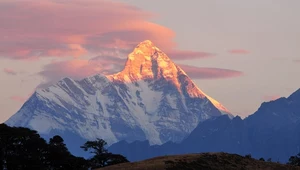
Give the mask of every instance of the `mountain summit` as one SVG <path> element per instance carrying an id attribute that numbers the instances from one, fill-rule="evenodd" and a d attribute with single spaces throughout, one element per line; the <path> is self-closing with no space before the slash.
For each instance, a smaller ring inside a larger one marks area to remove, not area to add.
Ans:
<path id="1" fill-rule="evenodd" d="M 38 90 L 29 98 L 18 112 L 9 119 L 6 123 L 11 126 L 19 126 L 28 127 L 38 131 L 42 135 L 50 137 L 55 134 L 60 135 L 72 143 L 79 137 L 83 140 L 89 140 L 97 138 L 102 138 L 110 144 L 123 140 L 130 142 L 137 140 L 149 140 L 151 144 L 161 144 L 170 141 L 179 142 L 185 138 L 201 121 L 224 114 L 223 112 L 228 112 L 224 106 L 201 91 L 181 68 L 171 61 L 169 57 L 153 44 L 151 41 L 147 40 L 137 45 L 133 52 L 129 54 L 127 61 L 123 70 L 117 74 L 105 76 L 97 75 L 89 77 L 79 81 L 66 78 L 47 88 Z"/>
<path id="2" fill-rule="evenodd" d="M 137 45 L 133 51 L 133 52 L 129 54 L 124 69 L 120 72 L 116 74 L 107 77 L 111 80 L 126 82 L 136 82 L 140 80 L 156 80 L 163 79 L 171 83 L 176 86 L 177 90 L 182 94 L 182 90 L 181 85 L 183 80 L 187 85 L 186 91 L 190 97 L 198 97 L 203 98 L 207 97 L 214 106 L 219 109 L 222 113 L 229 114 L 230 112 L 220 103 L 200 90 L 182 69 L 178 66 L 163 52 L 157 47 L 149 40 L 145 40 Z M 181 76 L 184 80 L 180 79 Z"/>
<path id="3" fill-rule="evenodd" d="M 176 66 L 165 53 L 164 53 L 150 41 L 146 40 L 137 45 L 133 52 L 129 54 L 124 70 L 117 74 L 110 76 L 116 79 L 120 79 L 123 81 L 136 81 L 146 79 L 157 79 L 161 78 L 170 79 L 176 79 L 177 74 L 178 70 Z"/>

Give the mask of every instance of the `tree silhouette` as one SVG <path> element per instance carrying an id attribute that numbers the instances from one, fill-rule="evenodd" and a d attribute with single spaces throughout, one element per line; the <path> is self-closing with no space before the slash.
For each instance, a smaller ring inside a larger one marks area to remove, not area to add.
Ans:
<path id="1" fill-rule="evenodd" d="M 261 157 L 259 160 L 261 161 L 265 161 L 265 159 Z"/>
<path id="2" fill-rule="evenodd" d="M 54 170 L 70 169 L 71 167 L 71 163 L 68 158 L 72 156 L 71 155 L 66 146 L 64 143 L 64 140 L 59 136 L 54 136 L 54 137 L 50 139 L 48 149 L 49 149 L 48 158 L 49 164 L 53 169 Z"/>
<path id="3" fill-rule="evenodd" d="M 107 151 L 106 147 L 104 146 L 108 144 L 102 139 L 98 139 L 94 141 L 88 141 L 82 146 L 80 147 L 84 149 L 84 151 L 91 151 L 89 152 L 95 155 L 89 160 L 91 168 L 98 168 L 107 166 L 120 163 L 127 162 L 129 161 L 124 156 L 116 154 L 113 154 Z"/>
<path id="4" fill-rule="evenodd" d="M 8 169 L 20 169 L 24 170 L 31 169 L 45 169 L 43 165 L 46 161 L 45 154 L 47 151 L 47 145 L 46 141 L 39 136 L 36 131 L 31 130 L 27 128 L 15 127 L 11 128 L 4 124 L 0 124 L 0 147 L 1 145 L 0 154 L 1 158 L 0 162 L 0 167 L 3 169 L 7 168 Z"/>
<path id="5" fill-rule="evenodd" d="M 89 151 L 94 154 L 94 157 L 88 160 L 81 157 L 77 157 L 71 154 L 68 150 L 64 142 L 63 138 L 57 135 L 52 137 L 48 143 L 42 138 L 40 136 L 36 131 L 21 127 L 10 127 L 4 124 L 0 124 L 0 170 L 6 169 L 9 170 L 86 170 L 90 167 L 100 167 L 107 166 L 128 161 L 124 156 L 110 153 L 105 149 L 106 142 L 102 139 L 98 139 L 95 141 L 89 141 L 85 143 L 82 147 L 85 151 Z"/>
<path id="6" fill-rule="evenodd" d="M 59 136 L 55 136 L 49 140 L 49 144 L 35 131 L 27 128 L 17 127 L 10 127 L 4 124 L 0 124 L 0 170 L 4 169 L 11 170 L 36 170 L 34 169 L 43 170 L 69 170 L 67 169 L 86 170 L 87 168 L 87 162 L 85 159 L 73 156 L 68 150 L 63 142 L 63 139 Z"/>
<path id="7" fill-rule="evenodd" d="M 93 141 L 88 141 L 82 146 L 80 147 L 84 149 L 84 151 L 91 151 L 89 152 L 96 155 L 100 155 L 108 152 L 106 148 L 105 149 L 105 145 L 107 145 L 107 142 L 102 139 L 97 138 L 97 140 Z"/>
<path id="8" fill-rule="evenodd" d="M 122 163 L 129 162 L 126 157 L 123 157 L 125 156 L 119 154 L 115 154 L 109 153 L 108 156 L 109 159 L 107 159 L 107 166 L 118 164 Z"/>
<path id="9" fill-rule="evenodd" d="M 288 163 L 288 164 L 296 166 L 300 166 L 300 153 L 296 154 L 298 155 L 292 156 L 290 157 Z"/>
<path id="10" fill-rule="evenodd" d="M 63 138 L 57 135 L 55 136 L 49 140 L 48 151 L 48 155 L 47 160 L 50 162 L 48 162 L 51 168 L 51 170 L 72 170 L 77 169 L 75 170 L 87 169 L 88 163 L 84 158 L 73 156 L 68 150 L 64 142 Z"/>

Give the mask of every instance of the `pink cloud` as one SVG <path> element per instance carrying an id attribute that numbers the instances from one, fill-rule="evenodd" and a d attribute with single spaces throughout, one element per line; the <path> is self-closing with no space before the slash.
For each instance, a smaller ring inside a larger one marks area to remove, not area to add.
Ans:
<path id="1" fill-rule="evenodd" d="M 45 0 L 29 0 L 25 1 L 21 0 L 4 0 L 0 2 L 0 21 L 1 25 L 0 30 L 0 56 L 13 59 L 20 59 L 28 61 L 36 61 L 41 57 L 75 57 L 97 55 L 104 50 L 106 51 L 112 49 L 117 48 L 125 50 L 132 49 L 135 45 L 144 40 L 149 39 L 163 50 L 171 54 L 175 60 L 193 59 L 211 56 L 213 54 L 202 52 L 184 51 L 176 50 L 176 45 L 173 40 L 175 36 L 174 32 L 168 28 L 148 21 L 150 19 L 154 17 L 154 14 L 143 11 L 133 6 L 128 5 L 124 3 L 102 0 L 67 0 L 63 1 Z"/>
<path id="2" fill-rule="evenodd" d="M 171 59 L 176 60 L 187 60 L 203 58 L 215 56 L 213 55 L 215 54 L 203 52 L 187 51 L 171 50 L 173 51 L 166 52 L 168 56 L 170 56 Z"/>
<path id="3" fill-rule="evenodd" d="M 173 41 L 175 34 L 172 30 L 149 21 L 154 15 L 123 3 L 100 0 L 67 0 L 63 1 L 43 0 L 29 0 L 25 1 L 19 0 L 4 0 L 0 2 L 0 21 L 1 25 L 0 30 L 0 56 L 15 59 L 24 59 L 35 60 L 40 57 L 61 57 L 70 56 L 77 57 L 91 54 L 98 54 L 104 48 L 110 49 L 116 47 L 126 49 L 130 49 L 143 40 L 149 39 L 166 51 L 174 52 L 177 59 L 182 58 L 193 58 L 207 56 L 208 54 L 199 52 L 179 51 L 175 51 L 176 45 Z"/>
<path id="4" fill-rule="evenodd" d="M 244 49 L 234 49 L 227 51 L 232 54 L 249 54 L 250 52 Z"/>
<path id="5" fill-rule="evenodd" d="M 10 68 L 5 68 L 4 67 L 3 72 L 10 75 L 17 75 L 17 72 L 14 70 Z"/>
<path id="6" fill-rule="evenodd" d="M 273 101 L 278 99 L 282 96 L 276 95 L 265 95 L 264 97 L 263 95 L 263 100 L 268 101 Z"/>
<path id="7" fill-rule="evenodd" d="M 120 57 L 115 53 L 108 53 L 98 56 L 91 59 L 78 59 L 63 61 L 58 61 L 60 62 L 55 61 L 45 66 L 44 70 L 38 73 L 47 80 L 38 87 L 44 87 L 63 78 L 68 77 L 79 80 L 80 79 L 97 74 L 107 75 L 116 73 L 120 71 L 124 68 L 126 60 L 125 58 Z M 243 72 L 228 69 L 214 68 L 204 68 L 186 65 L 179 65 L 191 78 L 196 79 L 215 79 L 237 77 L 243 75 Z"/>
<path id="8" fill-rule="evenodd" d="M 78 59 L 63 61 L 59 61 L 57 62 L 55 61 L 45 66 L 44 70 L 38 73 L 40 75 L 45 78 L 45 82 L 44 82 L 38 87 L 44 87 L 63 78 L 68 77 L 79 80 L 80 79 L 97 74 L 107 75 L 112 74 L 118 72 L 122 70 L 125 64 L 126 60 L 121 58 L 108 56 L 98 56 L 91 59 Z"/>
<path id="9" fill-rule="evenodd" d="M 181 65 L 183 64 L 179 65 L 187 74 L 189 76 L 194 79 L 216 79 L 227 78 L 238 77 L 243 75 L 243 73 L 239 71 L 229 69 L 215 68 L 198 67 L 187 65 Z"/>
<path id="10" fill-rule="evenodd" d="M 11 96 L 10 99 L 17 102 L 23 103 L 28 100 L 29 97 L 33 95 L 32 94 L 36 91 L 36 88 L 34 89 L 26 96 L 18 96 L 20 95 Z"/>
<path id="11" fill-rule="evenodd" d="M 63 77 L 81 78 L 87 76 L 97 73 L 105 74 L 112 73 L 119 71 L 123 68 L 127 55 L 139 42 L 149 39 L 162 50 L 166 52 L 172 59 L 177 60 L 195 59 L 213 56 L 211 53 L 177 50 L 174 41 L 175 33 L 170 29 L 160 25 L 150 22 L 149 19 L 153 18 L 154 14 L 143 11 L 135 7 L 127 5 L 123 3 L 103 0 L 67 0 L 63 1 L 45 0 L 29 0 L 25 1 L 21 0 L 4 0 L 0 2 L 0 57 L 4 57 L 12 59 L 21 59 L 27 61 L 36 61 L 43 57 L 51 57 L 56 60 L 59 57 L 73 57 L 73 59 L 61 62 L 53 62 L 46 66 L 39 74 L 45 77 L 47 81 L 55 81 Z M 91 59 L 86 59 L 86 56 L 99 56 Z M 123 58 L 124 61 L 119 60 Z"/>
<path id="12" fill-rule="evenodd" d="M 29 97 L 17 96 L 11 96 L 10 99 L 17 102 L 24 103 L 28 98 Z"/>

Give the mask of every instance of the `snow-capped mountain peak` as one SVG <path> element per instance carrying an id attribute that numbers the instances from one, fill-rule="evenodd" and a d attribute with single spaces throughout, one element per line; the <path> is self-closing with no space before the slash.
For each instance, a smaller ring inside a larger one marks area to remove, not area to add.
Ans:
<path id="1" fill-rule="evenodd" d="M 182 69 L 178 66 L 163 52 L 150 41 L 146 40 L 137 45 L 133 52 L 129 54 L 126 64 L 123 70 L 117 74 L 105 76 L 97 75 L 86 78 L 82 80 L 74 80 L 66 78 L 47 88 L 39 90 L 30 97 L 18 112 L 9 119 L 6 123 L 11 126 L 25 126 L 36 130 L 42 134 L 51 135 L 58 132 L 63 136 L 78 136 L 83 139 L 89 139 L 102 138 L 110 144 L 123 140 L 129 141 L 142 140 L 149 140 L 151 144 L 161 144 L 169 141 L 178 142 L 185 138 L 201 121 L 227 113 L 227 109 L 218 102 L 201 91 Z"/>
<path id="2" fill-rule="evenodd" d="M 116 74 L 107 77 L 111 80 L 126 82 L 136 82 L 142 80 L 155 80 L 164 79 L 176 86 L 177 90 L 181 93 L 184 88 L 190 97 L 198 97 L 203 98 L 207 97 L 214 106 L 218 108 L 221 112 L 229 115 L 230 111 L 224 107 L 221 103 L 209 96 L 199 89 L 183 70 L 178 66 L 162 51 L 157 47 L 156 47 L 154 43 L 149 40 L 145 40 L 137 45 L 134 49 L 128 56 L 127 61 L 123 70 Z M 181 87 L 183 86 L 182 81 L 186 87 Z"/>
<path id="3" fill-rule="evenodd" d="M 123 71 L 117 74 L 110 76 L 111 78 L 123 81 L 136 81 L 148 79 L 158 79 L 162 78 L 170 80 L 175 79 L 178 73 L 178 70 L 176 66 L 167 55 L 163 52 L 150 41 L 146 40 L 137 45 L 135 49 L 128 55 L 128 58 Z"/>

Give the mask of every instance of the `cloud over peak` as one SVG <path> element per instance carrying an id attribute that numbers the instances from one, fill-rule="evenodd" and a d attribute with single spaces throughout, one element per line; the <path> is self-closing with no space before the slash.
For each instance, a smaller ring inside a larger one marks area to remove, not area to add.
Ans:
<path id="1" fill-rule="evenodd" d="M 28 98 L 29 97 L 17 96 L 11 96 L 10 99 L 17 102 L 24 103 Z"/>
<path id="2" fill-rule="evenodd" d="M 10 75 L 17 75 L 17 71 L 14 70 L 10 68 L 5 68 L 4 67 L 3 72 Z"/>
<path id="3" fill-rule="evenodd" d="M 16 59 L 20 59 L 36 57 L 59 57 L 72 56 L 76 57 L 99 52 L 101 48 L 111 48 L 116 46 L 123 47 L 129 47 L 145 39 L 150 38 L 159 45 L 167 49 L 175 47 L 173 40 L 175 34 L 171 29 L 146 21 L 154 15 L 123 3 L 100 0 L 67 0 L 63 1 L 51 0 L 28 0 L 24 1 L 18 0 L 5 0 L 0 2 L 1 9 L 0 12 L 0 36 L 2 37 L 0 41 L 0 56 Z"/>
<path id="4" fill-rule="evenodd" d="M 45 84 L 40 85 L 40 87 L 44 87 L 65 77 L 69 77 L 78 80 L 90 76 L 97 74 L 108 75 L 116 73 L 121 71 L 124 67 L 126 60 L 123 56 L 119 56 L 115 53 L 107 53 L 104 55 L 97 56 L 91 59 L 76 59 L 64 61 L 53 62 L 45 66 L 43 71 L 37 73 L 41 76 L 44 77 L 46 81 Z M 193 66 L 188 65 L 178 64 L 192 79 L 213 79 L 230 78 L 242 76 L 243 72 L 228 69 L 199 67 Z"/>
<path id="5" fill-rule="evenodd" d="M 234 49 L 227 51 L 232 54 L 249 54 L 250 52 L 250 51 L 243 49 Z"/>
<path id="6" fill-rule="evenodd" d="M 46 57 L 53 59 L 61 58 L 59 60 L 48 64 L 37 74 L 45 78 L 46 82 L 54 82 L 63 77 L 69 77 L 78 79 L 95 74 L 111 74 L 120 71 L 124 66 L 126 57 L 133 48 L 140 42 L 149 39 L 157 46 L 168 54 L 172 60 L 188 60 L 214 56 L 216 54 L 205 52 L 178 50 L 174 40 L 175 34 L 172 30 L 168 28 L 149 21 L 155 15 L 124 3 L 104 0 L 25 0 L 4 0 L 0 2 L 0 40 L 0 57 L 12 59 L 20 59 L 30 61 L 38 61 L 39 58 Z M 240 72 L 221 69 L 209 68 L 200 68 L 189 66 L 184 66 L 188 73 L 194 78 L 221 78 L 239 76 Z M 5 70 L 5 72 L 12 75 L 17 74 L 12 70 Z"/>
<path id="7" fill-rule="evenodd" d="M 216 79 L 227 78 L 238 77 L 243 75 L 243 72 L 229 69 L 215 68 L 199 67 L 187 65 L 181 65 L 183 64 L 179 65 L 191 78 L 196 79 Z"/>

